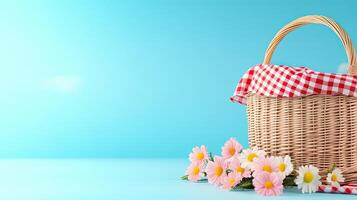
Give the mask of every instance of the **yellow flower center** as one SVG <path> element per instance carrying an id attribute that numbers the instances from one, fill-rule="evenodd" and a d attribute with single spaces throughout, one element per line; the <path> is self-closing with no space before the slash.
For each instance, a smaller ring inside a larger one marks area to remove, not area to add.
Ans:
<path id="1" fill-rule="evenodd" d="M 304 175 L 304 182 L 307 183 L 311 183 L 313 181 L 314 177 L 313 173 L 310 172 L 306 172 Z"/>
<path id="2" fill-rule="evenodd" d="M 194 167 L 192 170 L 193 175 L 198 175 L 200 171 L 199 167 Z"/>
<path id="3" fill-rule="evenodd" d="M 286 167 L 285 163 L 280 163 L 278 167 L 279 171 L 281 172 L 285 172 Z"/>
<path id="4" fill-rule="evenodd" d="M 235 148 L 234 149 L 233 147 L 229 149 L 229 153 L 232 157 L 234 155 L 236 151 Z"/>
<path id="5" fill-rule="evenodd" d="M 221 175 L 223 172 L 223 168 L 219 166 L 215 168 L 215 175 L 217 176 L 221 176 Z"/>
<path id="6" fill-rule="evenodd" d="M 264 165 L 262 168 L 262 170 L 268 172 L 268 173 L 272 173 L 272 169 L 270 165 Z"/>
<path id="7" fill-rule="evenodd" d="M 257 154 L 253 152 L 253 153 L 248 154 L 247 159 L 249 162 L 253 162 L 253 159 L 257 157 Z"/>
<path id="8" fill-rule="evenodd" d="M 196 154 L 196 158 L 199 160 L 203 160 L 204 156 L 205 155 L 201 152 L 200 152 Z"/>
<path id="9" fill-rule="evenodd" d="M 265 188 L 267 189 L 271 189 L 273 187 L 273 183 L 270 181 L 266 181 L 264 184 Z"/>
<path id="10" fill-rule="evenodd" d="M 236 182 L 234 178 L 232 178 L 229 180 L 229 184 L 231 187 L 235 186 L 235 182 Z"/>
<path id="11" fill-rule="evenodd" d="M 334 183 L 335 182 L 337 181 L 337 177 L 334 173 L 331 177 L 331 179 Z"/>
<path id="12" fill-rule="evenodd" d="M 245 170 L 245 169 L 240 166 L 237 166 L 236 171 L 237 172 L 243 174 Z"/>

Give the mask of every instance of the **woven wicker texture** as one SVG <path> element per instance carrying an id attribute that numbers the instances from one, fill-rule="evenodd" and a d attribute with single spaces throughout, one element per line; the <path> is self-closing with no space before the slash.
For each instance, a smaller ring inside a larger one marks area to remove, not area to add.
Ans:
<path id="1" fill-rule="evenodd" d="M 357 97 L 317 95 L 289 98 L 279 98 L 260 96 L 252 94 L 248 96 L 247 103 L 249 142 L 250 146 L 256 146 L 263 149 L 270 155 L 291 155 L 295 167 L 303 165 L 311 164 L 317 167 L 321 170 L 326 170 L 334 164 L 342 170 L 347 182 L 357 182 Z M 354 48 L 350 39 L 345 31 L 335 22 L 327 17 L 319 16 L 305 16 L 290 23 L 281 29 L 274 38 L 267 49 L 264 61 L 265 65 L 269 63 L 273 52 L 279 42 L 291 31 L 296 28 L 309 23 L 326 25 L 335 31 L 341 39 L 346 51 L 350 65 L 349 70 L 349 74 L 356 74 L 356 57 Z M 323 176 L 327 174 L 321 173 Z"/>
<path id="2" fill-rule="evenodd" d="M 342 96 L 314 95 L 305 97 L 285 98 L 278 99 L 278 98 L 251 95 L 247 98 L 247 109 L 249 125 L 249 140 L 250 146 L 256 146 L 263 149 L 270 155 L 291 155 L 295 166 L 311 164 L 317 167 L 321 170 L 331 168 L 332 164 L 336 164 L 343 171 L 347 181 L 357 181 L 357 98 Z"/>

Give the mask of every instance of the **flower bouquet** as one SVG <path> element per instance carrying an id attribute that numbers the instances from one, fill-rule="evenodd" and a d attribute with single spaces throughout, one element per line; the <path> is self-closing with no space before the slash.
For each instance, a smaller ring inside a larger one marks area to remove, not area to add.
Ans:
<path id="1" fill-rule="evenodd" d="M 264 151 L 255 147 L 248 149 L 243 149 L 242 145 L 234 138 L 230 138 L 223 146 L 221 156 L 212 156 L 204 145 L 200 147 L 194 147 L 189 155 L 190 164 L 187 169 L 185 175 L 181 179 L 194 182 L 205 181 L 215 186 L 220 187 L 226 190 L 231 190 L 254 189 L 259 195 L 268 196 L 274 196 L 282 194 L 284 188 L 297 186 L 303 193 L 310 193 L 322 190 L 320 187 L 327 187 L 322 185 L 319 173 L 319 169 L 311 165 L 301 166 L 295 171 L 289 155 L 281 156 L 267 156 Z M 340 183 L 344 182 L 344 178 L 340 169 L 333 165 L 328 171 L 326 182 L 332 187 L 340 187 Z"/>

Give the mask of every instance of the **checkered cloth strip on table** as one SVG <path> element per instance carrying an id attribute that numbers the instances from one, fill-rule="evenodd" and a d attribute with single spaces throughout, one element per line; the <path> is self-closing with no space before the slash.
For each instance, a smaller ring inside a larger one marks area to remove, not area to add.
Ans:
<path id="1" fill-rule="evenodd" d="M 357 184 L 348 184 L 350 185 L 339 186 L 341 187 L 336 187 L 328 185 L 323 185 L 319 186 L 319 192 L 334 193 L 352 194 L 357 195 Z"/>
<path id="2" fill-rule="evenodd" d="M 357 76 L 354 76 L 346 74 L 338 74 L 317 72 L 305 67 L 297 67 L 297 68 L 281 65 L 272 65 L 260 64 L 249 69 L 243 76 L 239 82 L 235 90 L 234 95 L 230 98 L 232 102 L 237 102 L 242 104 L 246 104 L 247 95 L 251 93 L 262 96 L 277 97 L 296 97 L 320 94 L 329 95 L 341 95 L 357 97 Z"/>

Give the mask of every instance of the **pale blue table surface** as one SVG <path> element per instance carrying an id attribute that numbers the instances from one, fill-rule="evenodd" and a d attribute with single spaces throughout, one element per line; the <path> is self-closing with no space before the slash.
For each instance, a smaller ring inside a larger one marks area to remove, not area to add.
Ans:
<path id="1" fill-rule="evenodd" d="M 321 193 L 309 194 L 302 194 L 296 190 L 285 191 L 283 195 L 278 197 L 263 197 L 259 196 L 252 191 L 229 192 L 212 186 L 207 183 L 192 183 L 180 180 L 179 178 L 184 172 L 188 161 L 183 159 L 68 159 L 56 160 L 46 159 L 30 160 L 0 160 L 0 199 L 5 200 L 20 199 L 53 200 L 51 199 L 76 200 L 88 199 L 105 200 L 118 199 L 122 200 L 129 199 L 163 199 L 167 200 L 182 199 L 195 199 L 200 200 L 223 199 L 248 199 L 252 200 L 261 199 L 322 199 L 326 200 L 351 199 L 357 199 L 356 195 L 328 194 Z"/>

